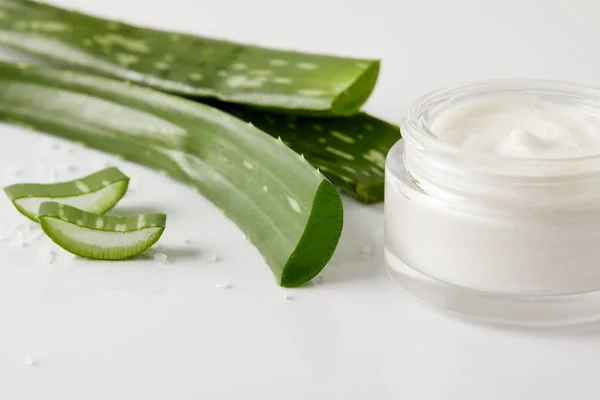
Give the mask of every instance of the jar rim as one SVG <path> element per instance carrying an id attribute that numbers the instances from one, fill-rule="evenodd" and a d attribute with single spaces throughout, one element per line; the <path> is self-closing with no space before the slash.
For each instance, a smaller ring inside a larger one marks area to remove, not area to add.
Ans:
<path id="1" fill-rule="evenodd" d="M 600 105 L 600 87 L 558 80 L 521 78 L 523 79 L 490 79 L 467 82 L 428 92 L 419 98 L 411 107 L 407 115 L 401 122 L 401 131 L 403 136 L 408 137 L 429 148 L 448 155 L 473 158 L 474 160 L 483 159 L 487 162 L 526 165 L 534 164 L 538 165 L 557 166 L 568 164 L 581 163 L 600 162 L 600 154 L 589 155 L 581 157 L 551 158 L 538 158 L 516 157 L 485 153 L 471 152 L 466 152 L 461 148 L 436 136 L 429 128 L 428 120 L 429 114 L 433 108 L 441 103 L 446 103 L 450 106 L 455 99 L 484 94 L 519 92 L 528 93 L 541 93 L 550 95 L 570 97 L 596 101 Z"/>

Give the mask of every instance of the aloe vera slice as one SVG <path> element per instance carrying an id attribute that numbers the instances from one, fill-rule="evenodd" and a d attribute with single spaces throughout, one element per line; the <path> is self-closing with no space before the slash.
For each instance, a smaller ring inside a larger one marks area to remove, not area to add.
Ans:
<path id="1" fill-rule="evenodd" d="M 26 67 L 8 63 L 0 63 L 0 120 L 26 123 L 38 130 L 79 142 L 153 168 L 191 185 L 222 210 L 225 215 L 235 222 L 260 252 L 271 269 L 278 283 L 283 286 L 298 286 L 316 276 L 329 260 L 338 243 L 343 223 L 343 209 L 340 196 L 334 185 L 305 160 L 281 142 L 236 117 L 211 107 L 154 90 L 99 77 L 42 67 Z"/>
<path id="2" fill-rule="evenodd" d="M 260 129 L 275 137 L 281 137 L 284 143 L 298 153 L 302 155 L 345 193 L 365 203 L 375 203 L 383 201 L 385 158 L 389 150 L 401 137 L 399 127 L 377 118 L 362 113 L 349 117 L 330 118 L 300 117 L 275 113 L 268 113 L 248 107 L 222 103 L 213 103 L 219 108 L 253 124 Z"/>
<path id="3" fill-rule="evenodd" d="M 380 61 L 347 58 L 270 49 L 185 34 L 141 28 L 120 22 L 98 18 L 66 9 L 27 0 L 1 0 L 0 5 L 0 43 L 29 53 L 84 70 L 130 81 L 179 95 L 217 98 L 224 101 L 308 114 L 349 115 L 356 113 L 372 92 L 378 76 Z"/>
<path id="4" fill-rule="evenodd" d="M 117 168 L 113 167 L 105 169 L 75 180 L 64 182 L 48 184 L 30 183 L 23 183 L 11 185 L 3 189 L 18 211 L 30 219 L 37 222 L 36 216 L 40 206 L 44 202 L 53 200 L 94 213 L 102 214 L 113 208 L 124 195 L 128 188 L 129 178 Z"/>
<path id="5" fill-rule="evenodd" d="M 160 237 L 165 229 L 166 215 L 161 213 L 145 214 L 134 216 L 109 216 L 92 213 L 57 202 L 45 202 L 40 205 L 37 217 L 42 229 L 51 240 L 64 249 L 76 255 L 87 258 L 106 260 L 122 260 L 140 253 L 152 246 Z"/>

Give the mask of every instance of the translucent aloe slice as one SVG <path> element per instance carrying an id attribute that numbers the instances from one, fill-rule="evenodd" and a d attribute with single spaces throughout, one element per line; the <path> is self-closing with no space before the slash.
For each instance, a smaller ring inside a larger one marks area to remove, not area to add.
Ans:
<path id="1" fill-rule="evenodd" d="M 299 117 L 277 113 L 269 113 L 248 107 L 223 103 L 211 103 L 219 108 L 251 123 L 274 137 L 281 137 L 284 143 L 299 154 L 303 154 L 309 162 L 320 169 L 323 174 L 345 193 L 365 203 L 375 203 L 383 201 L 384 187 L 384 168 L 385 158 L 389 150 L 401 137 L 399 127 L 363 113 L 348 117 L 329 118 Z"/>
<path id="2" fill-rule="evenodd" d="M 278 50 L 183 34 L 142 28 L 119 22 L 102 19 L 46 4 L 25 0 L 1 0 L 0 5 L 0 43 L 69 66 L 153 87 L 160 90 L 192 97 L 210 97 L 233 103 L 239 103 L 306 114 L 351 115 L 357 112 L 370 95 L 376 83 L 380 61 L 337 57 Z"/>
<path id="3" fill-rule="evenodd" d="M 51 240 L 64 249 L 81 257 L 105 260 L 122 260 L 140 253 L 152 246 L 160 237 L 165 229 L 166 215 L 161 213 L 143 214 L 136 216 L 108 216 L 87 212 L 77 208 L 55 202 L 45 202 L 40 205 L 37 217 L 42 229 Z"/>
<path id="4" fill-rule="evenodd" d="M 4 188 L 5 192 L 19 212 L 37 223 L 36 217 L 41 203 L 48 201 L 58 201 L 93 213 L 102 214 L 113 208 L 127 191 L 129 178 L 117 168 L 111 167 L 72 181 L 49 184 L 25 183 L 11 185 Z"/>
<path id="5" fill-rule="evenodd" d="M 330 259 L 340 238 L 343 221 L 343 208 L 340 196 L 334 185 L 305 160 L 281 142 L 236 117 L 209 106 L 146 88 L 94 76 L 42 67 L 26 67 L 0 62 L 0 120 L 19 121 L 42 131 L 76 141 L 150 167 L 191 185 L 222 210 L 226 216 L 236 223 L 263 256 L 280 286 L 299 286 L 318 274 Z"/>

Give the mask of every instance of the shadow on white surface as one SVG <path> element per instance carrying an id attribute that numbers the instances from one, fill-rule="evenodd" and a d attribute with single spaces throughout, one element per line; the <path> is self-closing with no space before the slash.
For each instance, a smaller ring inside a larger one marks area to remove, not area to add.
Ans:
<path id="1" fill-rule="evenodd" d="M 344 228 L 338 246 L 330 262 L 323 272 L 326 282 L 338 282 L 364 280 L 368 280 L 384 272 L 383 255 L 383 205 L 366 206 L 344 196 Z"/>

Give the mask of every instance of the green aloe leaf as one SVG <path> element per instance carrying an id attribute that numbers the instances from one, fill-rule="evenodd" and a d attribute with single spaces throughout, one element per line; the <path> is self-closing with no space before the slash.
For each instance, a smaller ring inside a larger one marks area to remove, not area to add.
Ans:
<path id="1" fill-rule="evenodd" d="M 83 143 L 89 146 L 153 168 L 191 185 L 222 210 L 225 215 L 235 222 L 262 254 L 279 284 L 288 287 L 301 285 L 318 274 L 331 257 L 340 237 L 343 220 L 343 210 L 340 196 L 334 185 L 305 160 L 281 142 L 243 121 L 212 107 L 146 88 L 95 76 L 41 67 L 29 67 L 0 62 L 0 120 L 25 123 L 41 131 Z"/>
<path id="2" fill-rule="evenodd" d="M 40 204 L 54 200 L 68 205 L 75 206 L 89 212 L 102 214 L 113 208 L 126 193 L 130 179 L 117 168 L 111 167 L 71 181 L 47 184 L 33 183 L 20 183 L 11 185 L 4 188 L 6 194 L 19 212 L 37 223 L 36 217 Z"/>
<path id="3" fill-rule="evenodd" d="M 120 22 L 103 19 L 69 10 L 28 0 L 1 0 L 0 5 L 0 43 L 69 66 L 141 84 L 179 95 L 216 98 L 223 101 L 310 115 L 354 115 L 369 97 L 376 83 L 380 65 L 379 61 L 329 56 L 271 49 L 186 34 L 142 28 Z"/>
<path id="4" fill-rule="evenodd" d="M 275 137 L 281 137 L 284 143 L 303 156 L 345 193 L 365 203 L 375 203 L 383 201 L 385 158 L 389 150 L 401 137 L 399 127 L 363 113 L 350 117 L 329 118 L 309 117 L 299 117 L 276 113 L 269 113 L 248 107 L 222 103 L 210 103 L 217 107 L 253 124 L 260 129 Z"/>
<path id="5" fill-rule="evenodd" d="M 101 215 L 85 211 L 75 207 L 55 202 L 44 202 L 40 205 L 37 217 L 43 230 L 50 239 L 67 251 L 82 257 L 103 260 L 122 260 L 138 254 L 146 250 L 159 240 L 165 228 L 167 216 L 161 213 L 143 214 L 132 216 Z"/>

